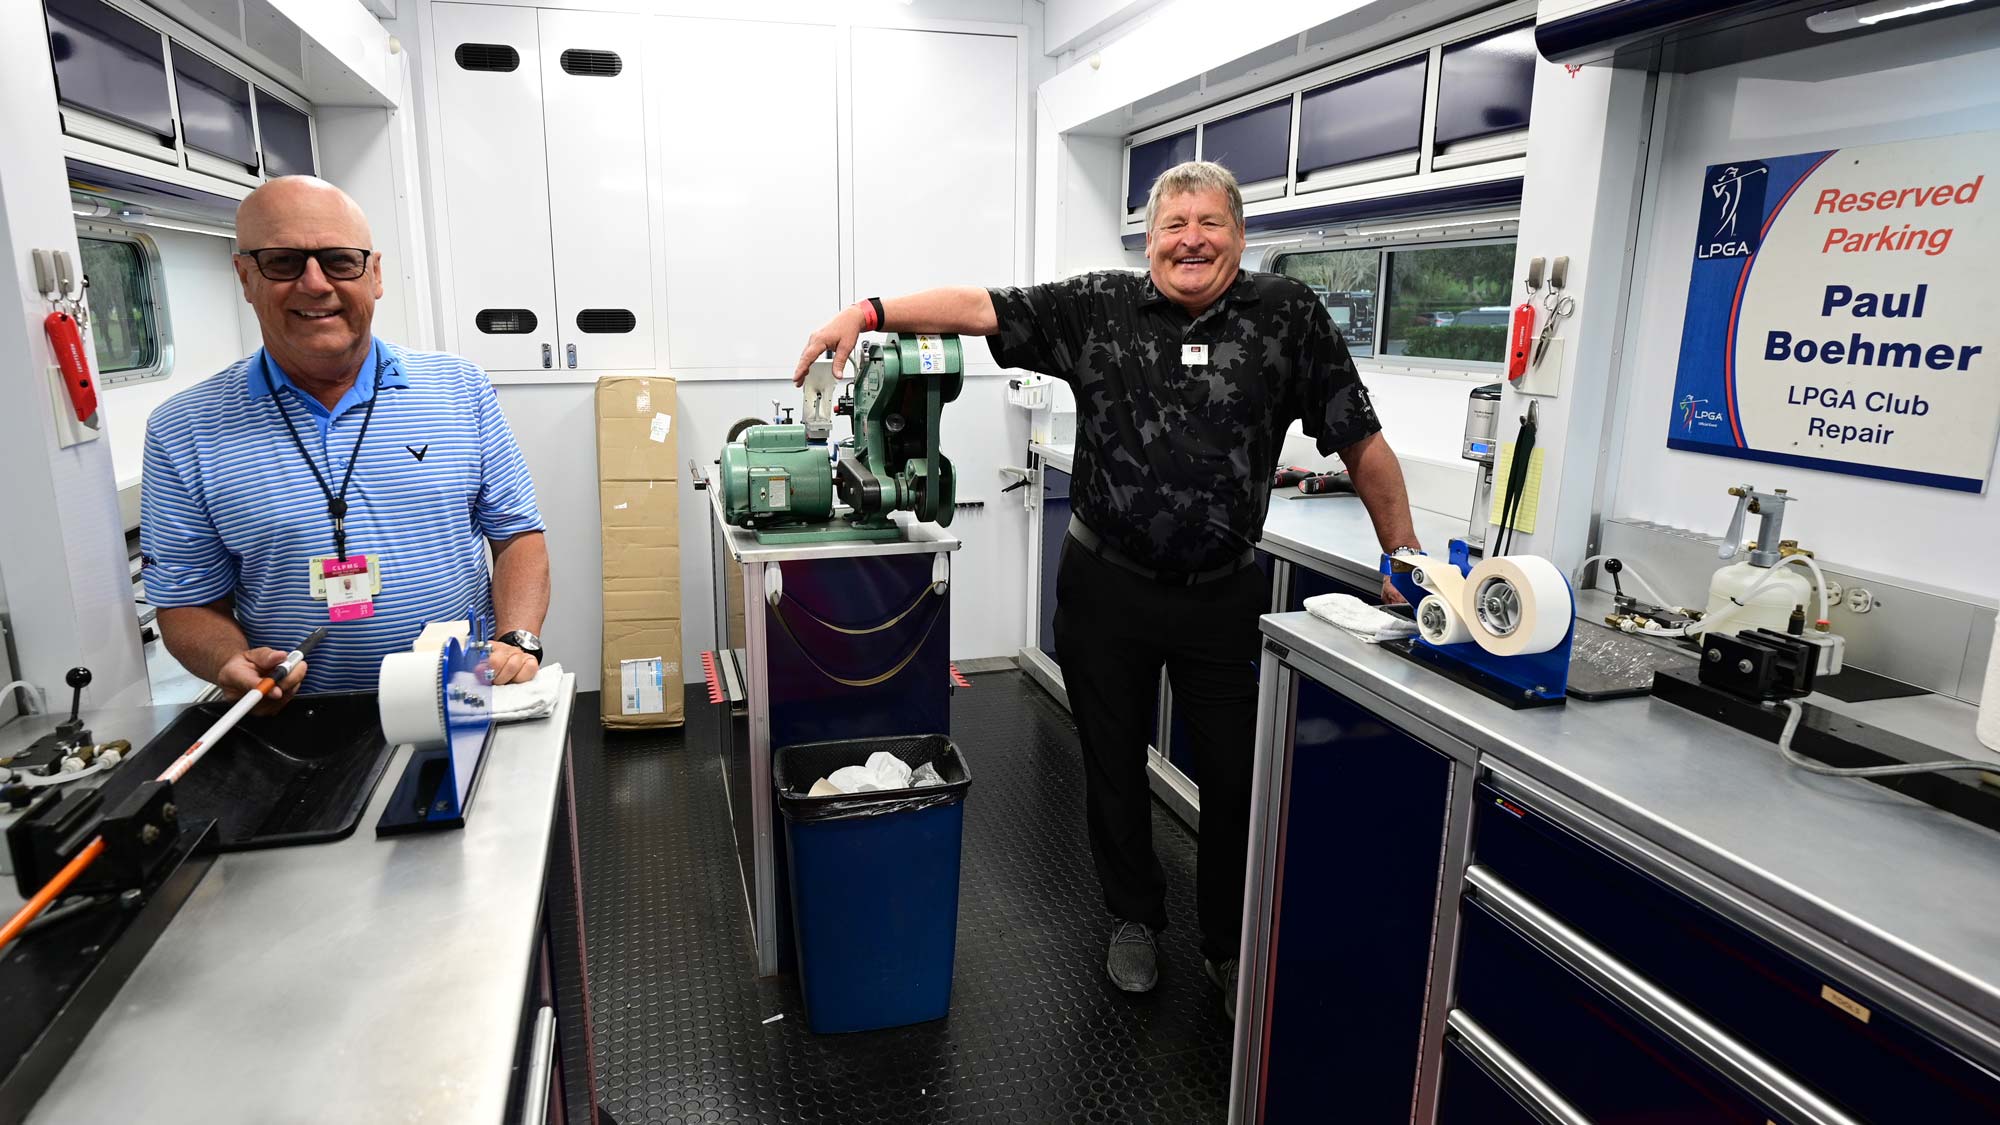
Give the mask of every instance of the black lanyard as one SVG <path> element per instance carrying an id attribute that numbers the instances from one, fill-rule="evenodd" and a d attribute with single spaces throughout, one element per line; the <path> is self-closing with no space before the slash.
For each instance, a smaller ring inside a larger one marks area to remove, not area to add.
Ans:
<path id="1" fill-rule="evenodd" d="M 347 558 L 344 519 L 347 509 L 345 497 L 382 388 L 382 379 L 390 361 L 386 355 L 379 358 L 375 374 L 373 391 L 364 415 L 363 425 L 353 448 L 338 494 L 333 491 L 290 420 L 270 374 L 268 355 L 265 360 L 265 380 L 287 430 L 312 473 L 315 480 L 328 502 L 328 511 L 332 522 L 337 561 L 343 561 Z"/>

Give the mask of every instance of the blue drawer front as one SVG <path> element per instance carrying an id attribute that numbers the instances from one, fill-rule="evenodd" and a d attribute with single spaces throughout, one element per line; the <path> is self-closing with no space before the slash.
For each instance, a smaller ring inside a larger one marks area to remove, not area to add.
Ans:
<path id="1" fill-rule="evenodd" d="M 1789 1120 L 1773 1113 L 1632 1013 L 1598 992 L 1476 903 L 1468 900 L 1461 914 L 1458 1004 L 1529 1068 L 1596 1125 L 1784 1125 Z"/>
<path id="2" fill-rule="evenodd" d="M 1444 1051 L 1443 1072 L 1436 1120 L 1439 1125 L 1542 1125 L 1540 1118 L 1524 1107 L 1477 1063 L 1454 1043 L 1448 1042 Z"/>
<path id="3" fill-rule="evenodd" d="M 2000 1119 L 2000 1078 L 1911 1025 L 1854 984 L 1806 964 L 1585 841 L 1523 803 L 1482 786 L 1477 806 L 1476 862 L 1491 868 L 1512 886 L 1798 1079 L 1865 1121 L 1933 1125 L 1991 1125 Z M 1868 1010 L 1866 1023 L 1828 999 L 1828 989 Z"/>
<path id="4" fill-rule="evenodd" d="M 1409 1119 L 1422 1037 L 1451 773 L 1450 760 L 1318 683 L 1300 678 L 1286 811 L 1263 1096 L 1265 1122 L 1324 1122 L 1336 1108 L 1341 1120 L 1375 1123 Z"/>
<path id="5" fill-rule="evenodd" d="M 1057 579 L 1062 549 L 1071 515 L 1070 485 L 1071 474 L 1045 465 L 1042 470 L 1042 526 L 1039 604 L 1040 615 L 1037 642 L 1042 652 L 1053 660 L 1056 656 L 1054 619 L 1056 604 Z"/>

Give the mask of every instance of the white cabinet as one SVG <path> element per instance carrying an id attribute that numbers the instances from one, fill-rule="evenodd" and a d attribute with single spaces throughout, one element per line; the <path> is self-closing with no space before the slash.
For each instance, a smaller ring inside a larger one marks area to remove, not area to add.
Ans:
<path id="1" fill-rule="evenodd" d="M 660 125 L 670 157 L 664 174 L 665 230 L 671 232 L 667 262 L 667 348 L 675 369 L 716 369 L 789 374 L 804 336 L 840 307 L 836 31 L 834 27 L 663 16 L 661 41 L 676 65 L 661 68 L 662 105 L 700 108 L 699 112 L 670 113 Z"/>
<path id="2" fill-rule="evenodd" d="M 441 155 L 452 289 L 448 307 L 458 352 L 491 371 L 650 369 L 655 367 L 650 209 L 647 197 L 642 59 L 645 25 L 639 16 L 438 2 L 431 7 Z"/>
<path id="3" fill-rule="evenodd" d="M 858 27 L 853 32 L 853 112 L 859 138 L 853 163 L 856 297 L 892 295 L 940 285 L 1000 286 L 1017 283 L 1015 255 L 1027 232 L 1017 227 L 1020 92 L 1017 39 L 1004 36 Z M 967 362 L 990 363 L 984 340 L 966 339 Z"/>

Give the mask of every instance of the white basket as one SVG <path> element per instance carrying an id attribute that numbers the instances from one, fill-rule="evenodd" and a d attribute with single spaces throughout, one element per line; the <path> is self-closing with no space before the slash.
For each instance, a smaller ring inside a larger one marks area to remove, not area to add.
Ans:
<path id="1" fill-rule="evenodd" d="M 1036 375 L 1010 380 L 1007 390 L 1007 397 L 1010 404 L 1032 411 L 1046 410 L 1052 405 L 1054 381 L 1048 377 Z"/>

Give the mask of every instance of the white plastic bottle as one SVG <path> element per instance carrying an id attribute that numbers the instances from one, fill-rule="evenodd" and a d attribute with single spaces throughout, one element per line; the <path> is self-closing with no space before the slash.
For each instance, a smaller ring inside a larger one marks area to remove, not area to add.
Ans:
<path id="1" fill-rule="evenodd" d="M 1812 582 L 1797 566 L 1759 567 L 1744 561 L 1717 570 L 1711 580 L 1710 595 L 1704 620 L 1718 623 L 1704 632 L 1726 634 L 1763 627 L 1785 632 L 1794 607 L 1809 604 L 1814 596 Z M 1744 605 L 1737 605 L 1760 583 L 1764 583 Z"/>

